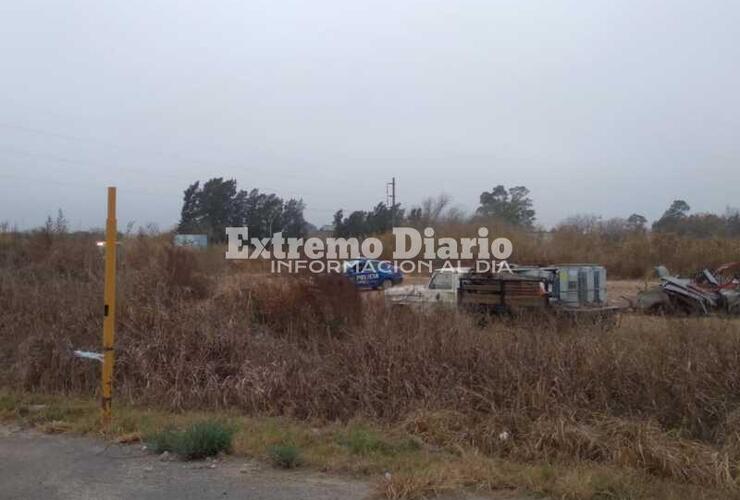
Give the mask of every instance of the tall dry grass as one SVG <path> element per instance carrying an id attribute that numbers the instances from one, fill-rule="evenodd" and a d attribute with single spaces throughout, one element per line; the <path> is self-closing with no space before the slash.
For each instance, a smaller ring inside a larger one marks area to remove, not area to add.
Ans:
<path id="1" fill-rule="evenodd" d="M 274 277 L 241 272 L 239 266 L 225 263 L 220 255 L 174 249 L 162 239 L 145 236 L 125 239 L 121 252 L 117 340 L 116 395 L 129 401 L 172 408 L 237 408 L 252 414 L 288 415 L 304 419 L 347 420 L 359 417 L 404 427 L 430 444 L 448 447 L 471 446 L 486 454 L 522 460 L 570 463 L 587 461 L 635 467 L 656 475 L 699 484 L 735 487 L 740 451 L 740 323 L 718 319 L 627 318 L 611 332 L 581 328 L 560 330 L 538 323 L 490 323 L 481 327 L 475 318 L 445 311 L 426 315 L 388 310 L 370 294 L 361 295 L 339 277 Z M 90 238 L 55 237 L 4 239 L 0 246 L 0 383 L 37 391 L 91 394 L 98 390 L 99 365 L 71 356 L 72 349 L 98 350 L 102 325 L 102 257 Z"/>

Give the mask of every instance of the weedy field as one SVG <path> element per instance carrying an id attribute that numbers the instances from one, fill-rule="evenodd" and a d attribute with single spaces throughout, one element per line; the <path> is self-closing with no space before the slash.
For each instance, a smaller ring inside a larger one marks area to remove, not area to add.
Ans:
<path id="1" fill-rule="evenodd" d="M 457 488 L 517 489 L 567 498 L 740 497 L 740 321 L 717 318 L 687 319 L 629 316 L 612 331 L 522 321 L 482 323 L 473 317 L 449 312 L 425 314 L 387 310 L 381 301 L 367 300 L 339 277 L 273 277 L 256 274 L 216 252 L 195 253 L 171 247 L 162 236 L 127 237 L 121 251 L 115 387 L 116 403 L 131 421 L 127 433 L 136 428 L 144 413 L 154 411 L 160 416 L 146 425 L 188 420 L 187 415 L 220 415 L 234 420 L 237 430 L 235 452 L 263 454 L 276 440 L 259 438 L 267 428 L 292 428 L 291 446 L 303 449 L 307 465 L 331 470 L 378 473 L 390 469 L 390 480 L 380 479 L 378 492 L 388 497 L 418 497 Z M 7 237 L 0 241 L 0 384 L 5 387 L 2 416 L 23 416 L 30 401 L 42 400 L 53 406 L 81 398 L 80 410 L 45 420 L 85 420 L 79 429 L 91 431 L 100 366 L 71 356 L 72 349 L 99 350 L 101 332 L 102 257 L 90 238 L 38 234 L 31 237 Z"/>

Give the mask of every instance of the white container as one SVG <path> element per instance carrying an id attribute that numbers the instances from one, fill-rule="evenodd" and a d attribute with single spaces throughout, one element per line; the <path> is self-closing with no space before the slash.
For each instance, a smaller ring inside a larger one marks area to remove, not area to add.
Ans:
<path id="1" fill-rule="evenodd" d="M 607 281 L 606 268 L 602 266 L 595 266 L 594 281 L 594 286 L 596 294 L 594 298 L 594 302 L 598 304 L 607 304 Z"/>
<path id="2" fill-rule="evenodd" d="M 607 298 L 606 289 L 606 269 L 602 266 L 591 264 L 564 264 L 558 266 L 558 282 L 557 297 L 561 303 L 571 306 L 577 306 L 606 303 Z"/>
<path id="3" fill-rule="evenodd" d="M 579 266 L 558 266 L 559 282 L 559 299 L 562 304 L 574 306 L 579 305 Z"/>

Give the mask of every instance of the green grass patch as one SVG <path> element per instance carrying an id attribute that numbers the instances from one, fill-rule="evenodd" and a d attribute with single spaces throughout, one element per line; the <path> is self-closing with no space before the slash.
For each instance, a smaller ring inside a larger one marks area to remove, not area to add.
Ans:
<path id="1" fill-rule="evenodd" d="M 355 427 L 349 431 L 345 437 L 340 439 L 340 443 L 348 447 L 351 452 L 355 454 L 366 454 L 374 452 L 387 453 L 392 451 L 393 446 L 382 439 L 378 434 L 363 427 Z"/>
<path id="2" fill-rule="evenodd" d="M 210 421 L 195 423 L 185 430 L 180 436 L 176 443 L 175 452 L 187 459 L 198 459 L 216 455 L 221 452 L 227 452 L 231 451 L 232 441 L 234 431 L 222 423 Z"/>
<path id="3" fill-rule="evenodd" d="M 213 421 L 203 421 L 194 423 L 181 432 L 170 428 L 166 428 L 160 431 L 146 435 L 144 439 L 150 449 L 156 453 L 173 452 L 188 460 L 200 459 L 216 455 L 221 452 L 231 452 L 234 430 L 221 422 Z"/>
<path id="4" fill-rule="evenodd" d="M 270 446 L 269 453 L 270 459 L 274 465 L 281 468 L 290 469 L 295 468 L 301 465 L 302 461 L 300 450 L 298 447 L 291 443 L 281 443 Z"/>
<path id="5" fill-rule="evenodd" d="M 405 452 L 413 452 L 421 449 L 421 444 L 418 440 L 408 437 L 399 441 L 395 441 L 383 438 L 379 433 L 362 426 L 354 426 L 346 434 L 339 436 L 339 443 L 349 449 L 353 454 L 358 455 L 378 454 L 387 455 L 393 455 Z"/>

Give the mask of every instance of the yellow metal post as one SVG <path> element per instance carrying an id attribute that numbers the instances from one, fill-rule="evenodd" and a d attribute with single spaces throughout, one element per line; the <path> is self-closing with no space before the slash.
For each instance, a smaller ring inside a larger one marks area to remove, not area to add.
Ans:
<path id="1" fill-rule="evenodd" d="M 112 381 L 114 361 L 114 352 L 113 347 L 114 343 L 116 300 L 116 258 L 117 250 L 116 187 L 108 187 L 108 202 L 106 228 L 105 259 L 104 311 L 103 346 L 102 389 L 102 424 L 105 429 L 109 426 L 112 415 L 111 403 L 112 393 Z"/>

